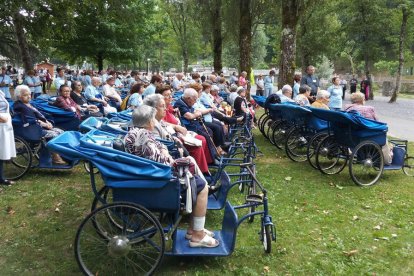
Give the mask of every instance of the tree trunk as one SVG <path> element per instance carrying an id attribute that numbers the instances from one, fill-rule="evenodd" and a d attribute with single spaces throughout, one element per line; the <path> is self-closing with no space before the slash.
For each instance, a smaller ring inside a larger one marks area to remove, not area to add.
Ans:
<path id="1" fill-rule="evenodd" d="M 22 58 L 22 61 L 26 72 L 34 68 L 33 62 L 31 58 L 27 41 L 24 30 L 24 26 L 23 17 L 19 12 L 16 12 L 13 16 L 14 31 L 20 54 Z"/>
<path id="2" fill-rule="evenodd" d="M 400 91 L 401 85 L 401 77 L 404 64 L 404 46 L 406 35 L 407 24 L 408 18 L 408 13 L 406 7 L 404 7 L 406 6 L 402 7 L 402 20 L 400 33 L 399 46 L 399 65 L 397 73 L 396 81 L 396 85 L 391 97 L 389 101 L 389 103 L 394 103 L 397 99 L 397 97 Z"/>
<path id="3" fill-rule="evenodd" d="M 278 81 L 278 89 L 282 88 L 283 85 L 288 84 L 293 85 L 293 80 L 295 72 L 296 66 L 295 62 L 296 58 L 296 30 L 298 22 L 298 18 L 297 13 L 298 10 L 297 1 L 282 0 L 282 29 L 280 49 L 281 53 Z M 304 65 L 306 66 L 310 64 Z"/>
<path id="4" fill-rule="evenodd" d="M 210 8 L 212 8 L 213 9 L 211 15 L 212 24 L 213 40 L 214 67 L 214 71 L 219 74 L 222 70 L 222 46 L 223 42 L 222 31 L 222 12 L 221 8 L 222 4 L 222 0 L 215 0 L 214 6 Z"/>
<path id="5" fill-rule="evenodd" d="M 103 53 L 99 52 L 96 57 L 97 64 L 98 68 L 98 71 L 102 71 L 103 69 Z"/>
<path id="6" fill-rule="evenodd" d="M 184 74 L 187 73 L 188 69 L 189 59 L 187 46 L 186 44 L 184 48 L 183 46 L 183 52 L 182 50 L 183 58 L 183 72 Z"/>
<path id="7" fill-rule="evenodd" d="M 252 20 L 251 16 L 250 5 L 251 5 L 250 0 L 240 0 L 240 27 L 239 40 L 240 50 L 239 54 L 240 58 L 239 67 L 240 72 L 245 71 L 247 72 L 247 77 L 250 77 L 251 67 L 251 50 L 252 44 L 251 46 L 252 40 Z"/>

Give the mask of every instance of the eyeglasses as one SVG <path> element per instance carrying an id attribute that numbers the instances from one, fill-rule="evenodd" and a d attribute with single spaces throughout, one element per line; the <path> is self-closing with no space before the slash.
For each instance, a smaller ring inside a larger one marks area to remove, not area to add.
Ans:
<path id="1" fill-rule="evenodd" d="M 172 98 L 172 97 L 171 93 L 170 95 L 165 95 L 164 98 Z"/>

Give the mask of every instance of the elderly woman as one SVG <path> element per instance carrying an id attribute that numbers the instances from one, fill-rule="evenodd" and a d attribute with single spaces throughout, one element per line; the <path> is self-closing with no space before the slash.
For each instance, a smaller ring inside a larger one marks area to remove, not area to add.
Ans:
<path id="1" fill-rule="evenodd" d="M 16 150 L 15 146 L 13 128 L 12 123 L 12 119 L 10 115 L 9 108 L 9 104 L 2 90 L 0 90 L 0 142 L 2 149 L 0 152 L 0 184 L 5 185 L 12 185 L 15 183 L 5 178 L 3 172 L 3 162 L 12 158 L 16 157 Z"/>
<path id="2" fill-rule="evenodd" d="M 295 98 L 295 102 L 299 104 L 301 106 L 310 106 L 309 97 L 310 97 L 311 89 L 310 87 L 306 85 L 302 85 L 299 89 L 299 93 Z"/>
<path id="3" fill-rule="evenodd" d="M 373 120 L 378 121 L 378 119 L 375 113 L 374 107 L 365 105 L 365 96 L 364 94 L 360 92 L 356 92 L 356 93 L 351 94 L 351 100 L 352 104 L 346 106 L 345 109 L 346 112 L 355 111 L 359 113 L 362 117 Z M 382 146 L 382 150 L 384 158 L 384 163 L 388 165 L 392 163 L 393 153 L 393 145 L 389 143 L 387 140 L 384 146 Z"/>
<path id="4" fill-rule="evenodd" d="M 59 89 L 58 88 L 59 94 L 59 95 L 56 99 L 54 106 L 61 108 L 67 111 L 71 111 L 76 113 L 76 116 L 80 119 L 81 119 L 83 114 L 86 109 L 81 107 L 70 97 L 71 89 L 68 85 L 61 85 Z"/>
<path id="5" fill-rule="evenodd" d="M 351 96 L 351 104 L 345 107 L 345 111 L 349 112 L 350 111 L 356 111 L 360 113 L 363 117 L 377 121 L 378 119 L 375 113 L 374 107 L 365 105 L 365 95 L 360 92 L 356 92 L 358 93 L 353 93 Z"/>
<path id="6" fill-rule="evenodd" d="M 154 130 L 156 122 L 155 116 L 157 111 L 152 107 L 145 105 L 143 105 L 136 108 L 133 112 L 132 117 L 133 127 L 125 137 L 125 143 L 126 147 L 129 152 L 138 156 L 152 160 L 166 165 L 173 166 L 175 161 L 168 152 L 167 148 L 161 143 L 157 141 L 152 133 Z M 189 243 L 190 247 L 217 247 L 219 243 L 216 239 L 213 238 L 214 234 L 208 230 L 204 229 L 206 212 L 207 208 L 208 188 L 205 181 L 202 177 L 196 177 L 197 189 L 197 198 L 195 207 L 192 214 L 192 220 L 186 236 L 190 241 Z"/>
<path id="7" fill-rule="evenodd" d="M 142 95 L 144 91 L 144 87 L 142 83 L 140 81 L 139 83 L 135 83 L 131 88 L 129 94 L 130 92 L 130 95 L 126 104 L 128 109 L 133 109 L 141 105 L 142 105 L 143 102 Z"/>
<path id="8" fill-rule="evenodd" d="M 103 115 L 99 110 L 99 108 L 95 105 L 88 105 L 87 102 L 86 98 L 84 97 L 82 93 L 83 87 L 81 82 L 79 81 L 73 81 L 71 85 L 72 91 L 71 90 L 70 96 L 75 103 L 80 106 L 87 109 L 87 116 L 100 117 L 104 116 Z"/>
<path id="9" fill-rule="evenodd" d="M 26 116 L 30 117 L 35 118 L 37 123 L 43 128 L 43 136 L 47 141 L 52 139 L 65 132 L 61 129 L 53 127 L 52 123 L 47 120 L 37 109 L 30 104 L 31 96 L 31 92 L 29 87 L 25 85 L 18 85 L 15 90 L 15 94 L 16 100 L 14 104 L 14 112 L 20 114 L 24 121 Z M 52 159 L 53 163 L 63 165 L 67 163 L 56 153 L 52 153 Z"/>
<path id="10" fill-rule="evenodd" d="M 327 90 L 330 94 L 330 101 L 329 106 L 331 110 L 333 110 L 340 111 L 342 108 L 342 87 L 340 84 L 340 78 L 336 76 L 332 78 L 332 83 L 333 83 Z"/>
<path id="11" fill-rule="evenodd" d="M 325 109 L 329 110 L 328 104 L 329 102 L 330 95 L 328 91 L 324 90 L 319 90 L 317 93 L 315 102 L 313 102 L 311 106 L 315 108 L 318 108 Z"/>
<path id="12" fill-rule="evenodd" d="M 289 85 L 287 84 L 283 86 L 281 90 L 276 93 L 280 98 L 282 104 L 283 103 L 290 102 L 294 102 L 294 100 L 292 98 L 292 92 L 293 94 L 292 87 Z"/>
<path id="13" fill-rule="evenodd" d="M 187 130 L 180 126 L 168 123 L 163 120 L 166 114 L 166 103 L 163 96 L 156 93 L 145 98 L 144 103 L 145 104 L 156 108 L 157 112 L 155 116 L 157 123 L 155 127 L 154 135 L 159 137 L 163 139 L 170 140 L 174 140 L 180 146 L 185 146 L 185 148 L 194 159 L 197 164 L 202 172 L 209 175 L 208 165 L 205 153 L 202 147 L 193 146 L 189 146 L 183 143 L 179 138 L 184 140 L 184 136 L 187 135 Z"/>

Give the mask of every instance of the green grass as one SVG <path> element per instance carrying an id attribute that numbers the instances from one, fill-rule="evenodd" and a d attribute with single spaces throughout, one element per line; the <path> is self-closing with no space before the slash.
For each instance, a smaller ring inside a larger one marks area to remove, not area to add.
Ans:
<path id="1" fill-rule="evenodd" d="M 258 218 L 251 224 L 245 222 L 239 227 L 235 251 L 231 256 L 224 258 L 182 258 L 166 257 L 157 273 L 162 275 L 341 275 L 412 275 L 414 271 L 414 198 L 414 179 L 404 175 L 402 171 L 386 172 L 375 186 L 367 188 L 358 187 L 351 181 L 347 168 L 338 175 L 330 176 L 322 175 L 305 163 L 293 163 L 283 153 L 272 146 L 260 134 L 256 133 L 256 142 L 264 155 L 257 158 L 258 177 L 268 190 L 270 212 L 277 227 L 277 240 L 270 255 L 265 254 L 258 237 L 260 227 Z M 71 170 L 63 172 L 43 170 L 33 170 L 13 187 L 0 187 L 0 222 L 1 226 L 0 255 L 1 275 L 80 275 L 73 253 L 73 242 L 78 226 L 89 211 L 92 195 L 88 176 L 80 165 Z M 220 228 L 222 211 L 209 211 L 206 224 L 209 229 Z M 244 198 L 234 189 L 229 197 L 231 202 L 241 202 Z"/>

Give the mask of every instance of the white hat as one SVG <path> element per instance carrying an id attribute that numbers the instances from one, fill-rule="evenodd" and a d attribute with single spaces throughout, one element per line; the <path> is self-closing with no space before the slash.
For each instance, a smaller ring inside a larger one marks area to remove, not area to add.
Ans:
<path id="1" fill-rule="evenodd" d="M 243 88 L 245 87 L 239 86 L 236 91 L 238 94 L 239 94 L 247 89 Z"/>

